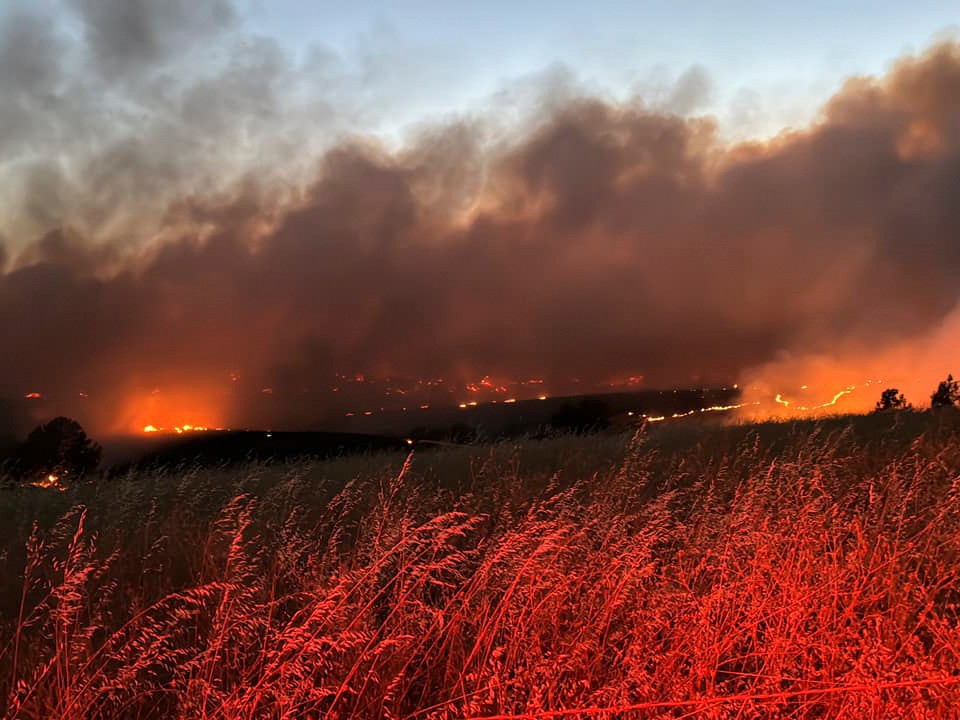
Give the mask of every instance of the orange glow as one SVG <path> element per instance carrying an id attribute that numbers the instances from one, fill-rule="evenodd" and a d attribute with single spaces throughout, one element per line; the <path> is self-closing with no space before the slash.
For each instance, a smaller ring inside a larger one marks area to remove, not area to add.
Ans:
<path id="1" fill-rule="evenodd" d="M 746 406 L 748 403 L 738 403 L 740 404 L 723 405 L 719 405 L 702 408 L 699 412 L 708 412 L 727 411 L 741 408 Z"/>
<path id="2" fill-rule="evenodd" d="M 55 489 L 60 492 L 65 492 L 68 488 L 61 484 L 59 476 L 51 473 L 41 480 L 31 483 L 31 486 L 46 489 Z"/>
<path id="3" fill-rule="evenodd" d="M 41 399 L 42 395 L 38 392 L 30 392 L 24 395 L 25 400 L 26 399 Z"/>
<path id="4" fill-rule="evenodd" d="M 186 424 L 173 426 L 169 428 L 155 426 L 157 425 L 149 424 L 143 427 L 143 433 L 173 433 L 180 434 L 198 432 L 208 432 L 210 428 L 200 425 Z M 213 428 L 220 431 L 224 428 Z"/>
<path id="5" fill-rule="evenodd" d="M 786 399 L 778 392 L 774 398 L 775 402 L 785 407 L 791 407 L 795 410 L 805 412 L 815 411 L 836 405 L 841 398 L 852 393 L 856 389 L 856 385 L 851 385 L 834 394 L 831 400 L 822 403 L 817 405 L 808 406 L 802 405 L 793 405 L 792 401 Z M 807 385 L 802 385 L 801 389 L 807 389 Z"/>
<path id="6" fill-rule="evenodd" d="M 635 387 L 643 384 L 644 378 L 642 375 L 631 375 L 627 376 L 617 376 L 607 381 L 607 386 L 612 388 L 627 387 Z"/>
<path id="7" fill-rule="evenodd" d="M 725 412 L 742 408 L 749 404 L 755 405 L 759 405 L 759 401 L 752 403 L 742 403 L 727 405 L 717 405 L 694 409 L 683 412 L 677 412 L 670 415 L 665 415 L 649 416 L 645 414 L 640 414 L 640 417 L 650 422 L 660 422 L 668 419 L 680 419 L 690 417 L 698 414 L 714 412 Z M 626 416 L 633 417 L 639 414 L 635 411 L 629 411 Z"/>
<path id="8" fill-rule="evenodd" d="M 475 383 L 471 382 L 464 386 L 468 392 L 475 393 L 486 391 L 491 391 L 497 393 L 504 393 L 508 392 L 507 386 L 494 380 L 489 376 L 484 376 L 480 381 Z"/>
<path id="9" fill-rule="evenodd" d="M 164 388 L 162 392 L 149 389 L 131 392 L 126 396 L 124 405 L 116 417 L 111 430 L 117 433 L 168 433 L 201 432 L 213 429 L 220 429 L 226 426 L 224 415 L 225 399 L 191 388 Z"/>
<path id="10" fill-rule="evenodd" d="M 189 388 L 148 385 L 128 397 L 126 408 L 116 416 L 115 432 L 159 433 L 180 434 L 216 429 L 226 424 L 225 414 L 231 406 L 229 382 L 221 375 L 219 390 L 199 383 Z M 825 389 L 836 390 L 824 396 L 825 383 L 820 378 L 807 375 L 808 383 L 790 382 L 784 391 L 775 394 L 772 384 L 749 387 L 742 401 L 694 408 L 677 412 L 669 411 L 662 413 L 664 420 L 677 420 L 707 413 L 722 413 L 739 410 L 738 418 L 750 417 L 755 419 L 796 415 L 810 416 L 829 413 L 838 405 L 843 408 L 857 406 L 858 394 L 846 405 L 844 397 L 877 381 L 872 381 Z M 535 400 L 545 401 L 554 396 L 547 392 L 546 381 L 535 377 L 522 380 L 501 380 L 508 384 L 502 387 L 498 378 L 484 376 L 476 381 L 463 385 L 445 384 L 450 393 L 466 388 L 471 394 L 461 400 L 452 395 L 444 404 L 425 396 L 413 409 L 429 410 L 435 405 L 455 407 L 463 410 L 495 402 L 510 404 Z M 342 410 L 341 417 L 370 417 L 386 412 L 387 408 L 362 410 L 355 407 L 353 411 Z M 381 389 L 386 395 L 403 394 L 396 379 L 388 379 Z M 416 380 L 422 388 L 440 386 L 442 379 Z M 276 395 L 276 388 L 265 384 L 258 388 L 264 395 Z M 636 375 L 617 379 L 623 383 L 638 383 L 643 379 Z M 340 384 L 326 387 L 327 392 L 348 390 Z M 363 383 L 380 383 L 379 379 L 363 376 Z M 342 379 L 352 383 L 361 375 L 351 374 Z M 530 394 L 513 394 L 526 387 L 535 391 Z M 742 385 L 733 384 L 724 389 L 741 389 Z M 499 394 L 509 386 L 511 393 Z M 641 413 L 635 411 L 638 421 Z"/>

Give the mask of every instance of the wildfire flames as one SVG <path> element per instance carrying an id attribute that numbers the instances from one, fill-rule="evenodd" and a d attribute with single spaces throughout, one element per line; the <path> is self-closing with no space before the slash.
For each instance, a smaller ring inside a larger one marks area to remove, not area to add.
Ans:
<path id="1" fill-rule="evenodd" d="M 836 405 L 841 398 L 852 393 L 857 388 L 854 384 L 834 394 L 831 400 L 814 406 L 794 405 L 792 401 L 785 399 L 779 392 L 775 398 L 775 402 L 789 408 L 792 406 L 794 410 L 805 411 L 813 411 Z M 808 385 L 803 385 L 801 389 L 807 389 Z"/>
<path id="2" fill-rule="evenodd" d="M 467 410 L 488 404 L 514 404 L 522 401 L 545 400 L 567 394 L 589 394 L 590 386 L 563 386 L 538 378 L 519 381 L 483 377 L 479 380 L 459 383 L 439 378 L 404 381 L 361 374 L 353 374 L 336 378 L 351 385 L 359 398 L 364 393 L 369 406 L 344 410 L 342 402 L 349 398 L 341 384 L 325 388 L 327 401 L 319 400 L 321 408 L 330 402 L 337 418 L 361 418 L 399 411 L 425 411 L 434 408 L 457 408 Z M 829 378 L 825 376 L 796 386 L 797 390 L 776 392 L 767 384 L 760 382 L 724 387 L 741 393 L 740 401 L 672 412 L 643 414 L 637 411 L 628 414 L 651 423 L 688 418 L 709 413 L 728 413 L 738 419 L 759 420 L 797 416 L 803 417 L 842 411 L 857 412 L 872 407 L 872 400 L 867 405 L 867 397 L 881 380 L 868 380 L 860 384 L 850 384 L 827 395 L 816 389 L 829 383 Z M 188 390 L 169 390 L 164 387 L 153 386 L 130 396 L 118 423 L 138 433 L 180 435 L 230 429 L 223 420 L 229 413 L 229 397 L 218 390 L 207 394 L 201 387 Z M 257 384 L 253 388 L 257 395 L 272 397 L 291 390 L 270 387 L 271 393 L 262 393 L 263 385 Z M 635 375 L 615 385 L 623 390 L 631 390 L 638 380 Z M 185 416 L 219 418 L 220 422 L 178 421 Z M 25 399 L 35 400 L 48 397 L 37 390 L 24 395 Z M 867 390 L 848 403 L 843 402 L 859 390 Z M 229 384 L 236 389 L 240 379 L 231 375 Z M 805 399 L 818 397 L 827 399 L 815 402 Z M 458 399 L 457 395 L 465 391 L 468 398 Z"/>
<path id="3" fill-rule="evenodd" d="M 143 433 L 174 433 L 179 434 L 210 431 L 210 428 L 200 425 L 185 424 L 168 428 L 162 427 L 158 427 L 152 424 L 149 424 L 143 427 Z M 215 430 L 223 430 L 223 428 L 212 428 Z"/>
<path id="4" fill-rule="evenodd" d="M 45 489 L 53 489 L 62 492 L 66 491 L 67 487 L 61 483 L 61 478 L 57 475 L 52 473 L 39 480 L 30 484 L 34 487 Z"/>
<path id="5" fill-rule="evenodd" d="M 1 397 L 25 402 L 25 416 L 56 413 L 78 418 L 92 435 L 193 432 L 198 427 L 305 427 L 390 412 L 605 392 L 764 378 L 764 387 L 737 400 L 758 417 L 870 408 L 879 393 L 851 391 L 878 365 L 897 379 L 948 373 L 960 323 L 951 240 L 960 217 L 953 201 L 960 43 L 946 41 L 899 59 L 882 77 L 859 77 L 824 100 L 816 121 L 769 140 L 729 141 L 714 118 L 581 92 L 577 82 L 556 95 L 552 80 L 541 88 L 550 101 L 527 117 L 520 102 L 501 127 L 495 106 L 389 142 L 338 142 L 304 142 L 295 163 L 277 165 L 273 141 L 296 147 L 299 140 L 267 123 L 260 150 L 235 156 L 231 126 L 194 121 L 215 74 L 191 91 L 181 123 L 161 98 L 154 121 L 132 129 L 121 112 L 100 144 L 72 143 L 68 110 L 40 126 L 63 159 L 33 176 L 35 139 L 9 150 L 12 219 L 0 231 L 0 287 L 5 335 L 20 352 L 3 354 Z M 209 151 L 168 173 L 167 129 L 216 130 Z M 67 69 L 58 42 L 88 34 L 68 32 L 54 42 L 28 42 L 30 51 L 55 54 L 22 66 Z M 66 168 L 111 168 L 129 145 L 124 173 L 97 172 L 94 184 Z M 73 90 L 97 92 L 74 108 L 99 108 L 99 89 L 85 73 Z M 145 98 L 111 76 L 105 85 L 135 105 Z M 810 366 L 821 354 L 833 358 L 836 372 L 823 378 Z M 246 136 L 244 113 L 212 113 Z M 256 92 L 271 84 L 230 82 L 228 92 Z M 892 384 L 916 397 L 920 390 L 899 381 Z M 51 83 L 26 82 L 38 92 Z M 902 228 L 912 228 L 908 251 Z"/>

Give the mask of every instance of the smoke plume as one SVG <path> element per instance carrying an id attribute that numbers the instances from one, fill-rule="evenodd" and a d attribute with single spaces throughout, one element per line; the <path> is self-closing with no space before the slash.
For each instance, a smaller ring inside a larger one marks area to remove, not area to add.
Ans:
<path id="1" fill-rule="evenodd" d="M 690 116 L 709 84 L 701 68 L 680 77 L 673 107 L 595 96 L 555 73 L 484 112 L 419 125 L 401 145 L 377 139 L 381 86 L 361 83 L 349 62 L 320 51 L 295 61 L 270 40 L 247 35 L 226 0 L 169 3 L 73 0 L 64 8 L 80 30 L 72 33 L 23 8 L 0 21 L 0 327 L 0 396 L 39 393 L 102 432 L 126 430 L 176 408 L 216 423 L 297 423 L 324 416 L 332 400 L 306 392 L 330 388 L 336 374 L 430 378 L 529 377 L 596 382 L 632 373 L 650 386 L 739 381 L 766 393 L 817 382 L 828 400 L 835 387 L 878 377 L 888 384 L 933 386 L 955 357 L 960 250 L 960 44 L 945 42 L 898 61 L 883 78 L 852 78 L 826 103 L 814 124 L 764 142 L 726 144 L 711 118 Z"/>

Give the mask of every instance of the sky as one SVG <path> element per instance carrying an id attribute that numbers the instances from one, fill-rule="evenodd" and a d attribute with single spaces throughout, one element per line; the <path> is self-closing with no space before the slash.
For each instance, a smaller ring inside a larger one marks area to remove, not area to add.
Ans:
<path id="1" fill-rule="evenodd" d="M 404 56 L 402 62 L 432 90 L 410 114 L 443 112 L 478 105 L 508 81 L 561 63 L 598 88 L 623 96 L 638 91 L 650 97 L 689 67 L 706 68 L 712 88 L 698 110 L 718 115 L 728 136 L 739 138 L 769 135 L 810 121 L 826 98 L 850 75 L 883 73 L 895 57 L 923 48 L 935 37 L 956 32 L 958 17 L 950 2 L 921 0 L 907 4 L 893 0 L 832 2 L 821 0 L 799 3 L 744 1 L 660 0 L 646 1 L 602 0 L 586 3 L 552 2 L 540 0 L 461 3 L 436 0 L 360 1 L 347 3 L 315 2 L 308 0 L 249 0 L 244 11 L 250 28 L 273 35 L 294 52 L 305 53 L 318 44 L 348 56 L 385 50 Z"/>
<path id="2" fill-rule="evenodd" d="M 174 425 L 306 428 L 410 401 L 442 378 L 452 403 L 473 400 L 471 387 L 536 395 L 629 382 L 652 388 L 737 382 L 767 409 L 818 406 L 869 377 L 922 397 L 960 355 L 960 205 L 960 45 L 944 4 L 708 3 L 473 4 L 460 12 L 442 3 L 307 4 L 300 0 L 10 0 L 0 8 L 0 323 L 0 425 L 25 407 L 34 421 L 54 412 L 76 417 L 98 434 Z M 876 388 L 843 395 L 845 407 L 870 408 Z"/>

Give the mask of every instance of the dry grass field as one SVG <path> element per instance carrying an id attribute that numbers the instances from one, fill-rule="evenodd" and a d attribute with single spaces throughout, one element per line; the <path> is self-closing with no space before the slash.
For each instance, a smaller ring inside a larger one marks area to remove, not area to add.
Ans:
<path id="1" fill-rule="evenodd" d="M 637 434 L 582 436 L 285 465 L 251 465 L 240 471 L 180 468 L 76 487 L 62 493 L 34 488 L 7 490 L 0 499 L 0 701 L 8 718 L 502 718 L 914 718 L 954 716 L 960 706 L 960 424 L 954 414 L 900 413 L 806 422 L 707 428 L 677 423 Z"/>

